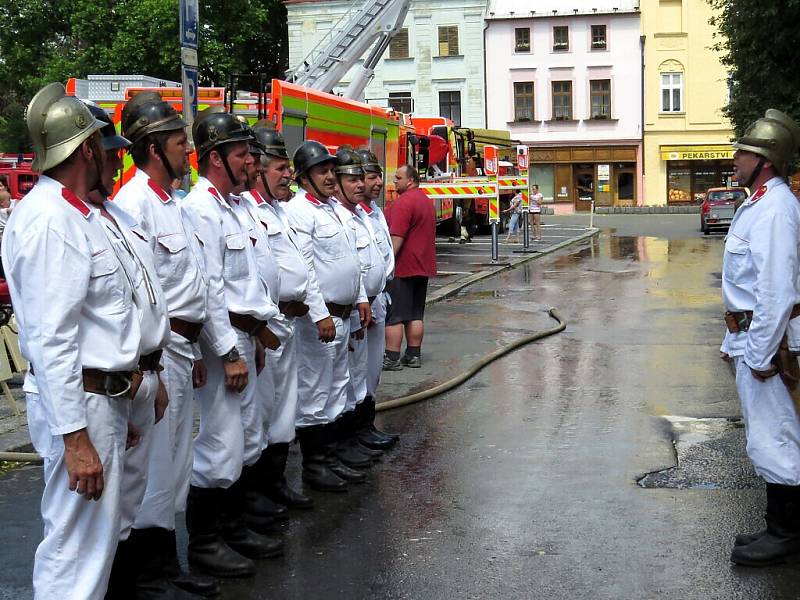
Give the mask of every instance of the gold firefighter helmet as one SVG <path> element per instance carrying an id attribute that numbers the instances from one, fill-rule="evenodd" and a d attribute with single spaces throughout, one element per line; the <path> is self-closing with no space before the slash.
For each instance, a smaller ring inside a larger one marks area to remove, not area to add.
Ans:
<path id="1" fill-rule="evenodd" d="M 784 177 L 788 176 L 796 153 L 800 145 L 800 128 L 791 117 L 776 109 L 768 109 L 764 116 L 750 125 L 743 136 L 733 144 L 734 148 L 756 153 L 772 163 L 778 173 Z"/>
<path id="2" fill-rule="evenodd" d="M 93 117 L 87 105 L 77 98 L 66 94 L 65 86 L 54 82 L 41 89 L 31 100 L 26 111 L 26 120 L 35 155 L 32 167 L 34 171 L 43 173 L 62 163 L 87 139 L 107 124 Z"/>

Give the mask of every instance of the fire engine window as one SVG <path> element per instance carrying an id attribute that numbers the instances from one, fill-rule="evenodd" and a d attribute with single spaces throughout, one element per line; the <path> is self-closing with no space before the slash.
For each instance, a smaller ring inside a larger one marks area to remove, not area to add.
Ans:
<path id="1" fill-rule="evenodd" d="M 460 91 L 443 91 L 439 93 L 439 112 L 440 116 L 448 118 L 452 120 L 458 126 L 461 122 L 461 100 Z"/>
<path id="2" fill-rule="evenodd" d="M 389 58 L 394 59 L 409 58 L 409 34 L 407 28 L 401 28 L 391 41 L 389 47 Z"/>
<path id="3" fill-rule="evenodd" d="M 458 26 L 442 26 L 438 28 L 439 56 L 459 56 Z"/>

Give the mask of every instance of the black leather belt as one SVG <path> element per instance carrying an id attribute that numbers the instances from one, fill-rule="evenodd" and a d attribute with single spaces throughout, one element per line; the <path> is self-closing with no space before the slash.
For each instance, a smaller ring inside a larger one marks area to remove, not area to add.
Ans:
<path id="1" fill-rule="evenodd" d="M 751 324 L 753 315 L 753 311 L 726 311 L 724 315 L 724 319 L 729 332 L 733 333 L 742 332 L 747 332 Z M 790 320 L 800 316 L 800 304 L 793 306 L 790 316 Z"/>
<path id="2" fill-rule="evenodd" d="M 231 325 L 235 328 L 246 333 L 251 336 L 256 336 L 261 328 L 266 326 L 266 322 L 258 319 L 250 315 L 228 312 Z"/>
<path id="3" fill-rule="evenodd" d="M 279 309 L 281 313 L 288 317 L 301 317 L 308 313 L 309 307 L 301 301 L 283 301 L 279 302 Z"/>
<path id="4" fill-rule="evenodd" d="M 173 316 L 170 320 L 170 330 L 180 335 L 192 343 L 196 343 L 203 328 L 203 323 L 196 323 L 187 321 Z"/>
<path id="5" fill-rule="evenodd" d="M 158 350 L 154 352 L 140 357 L 139 364 L 139 369 L 141 372 L 145 372 L 149 371 L 158 372 L 162 370 L 160 363 L 162 355 L 162 350 Z"/>
<path id="6" fill-rule="evenodd" d="M 353 304 L 344 305 L 331 302 L 326 302 L 326 306 L 331 316 L 337 317 L 342 319 L 349 318 L 350 314 L 353 309 Z"/>

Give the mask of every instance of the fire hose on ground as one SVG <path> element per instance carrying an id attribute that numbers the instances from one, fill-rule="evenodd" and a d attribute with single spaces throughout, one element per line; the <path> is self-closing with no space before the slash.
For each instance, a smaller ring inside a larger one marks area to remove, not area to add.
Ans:
<path id="1" fill-rule="evenodd" d="M 473 377 L 481 370 L 491 363 L 521 347 L 563 331 L 566 327 L 566 323 L 561 317 L 557 308 L 550 308 L 547 313 L 559 324 L 551 328 L 526 335 L 486 355 L 468 369 L 457 376 L 427 390 L 379 403 L 376 407 L 376 411 L 384 411 L 405 406 L 433 398 L 454 389 Z M 42 463 L 41 457 L 35 453 L 11 452 L 0 452 L 0 461 L 17 462 Z"/>
<path id="2" fill-rule="evenodd" d="M 563 331 L 566 327 L 566 323 L 561 317 L 557 308 L 549 308 L 548 315 L 558 322 L 557 326 L 549 329 L 532 333 L 498 349 L 482 358 L 467 370 L 455 377 L 427 390 L 379 403 L 376 407 L 376 411 L 384 411 L 408 405 L 435 397 L 451 390 L 457 387 L 474 376 L 487 365 L 523 346 Z"/>

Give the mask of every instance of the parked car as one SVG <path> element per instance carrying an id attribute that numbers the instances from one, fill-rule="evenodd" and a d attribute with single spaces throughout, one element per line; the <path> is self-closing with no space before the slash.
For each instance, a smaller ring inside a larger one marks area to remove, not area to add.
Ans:
<path id="1" fill-rule="evenodd" d="M 747 188 L 711 188 L 706 191 L 700 210 L 700 229 L 707 236 L 712 229 L 727 230 L 737 209 L 745 201 L 749 194 Z"/>

